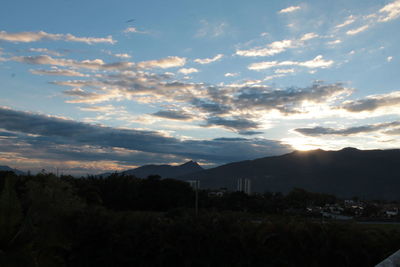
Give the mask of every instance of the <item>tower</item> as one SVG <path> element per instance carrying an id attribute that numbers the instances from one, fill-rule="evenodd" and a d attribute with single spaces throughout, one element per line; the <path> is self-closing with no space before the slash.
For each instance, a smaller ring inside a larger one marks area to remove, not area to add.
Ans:
<path id="1" fill-rule="evenodd" d="M 243 178 L 239 178 L 238 180 L 237 187 L 237 191 L 246 193 L 246 194 L 250 195 L 251 193 L 251 180 L 249 179 Z"/>

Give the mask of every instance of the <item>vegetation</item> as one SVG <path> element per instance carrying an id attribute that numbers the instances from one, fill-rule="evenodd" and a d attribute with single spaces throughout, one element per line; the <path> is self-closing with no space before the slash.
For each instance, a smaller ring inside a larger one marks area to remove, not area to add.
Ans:
<path id="1" fill-rule="evenodd" d="M 285 210 L 302 208 L 311 204 L 322 205 L 336 201 L 334 196 L 312 193 L 297 189 L 285 196 L 279 193 L 268 193 L 252 196 L 237 192 L 228 193 L 222 197 L 211 197 L 205 190 L 199 193 L 200 212 L 197 217 L 193 209 L 195 194 L 187 183 L 171 179 L 161 179 L 156 175 L 143 180 L 130 176 L 113 176 L 102 179 L 93 177 L 79 178 L 42 173 L 34 176 L 17 176 L 10 172 L 0 172 L 0 266 L 138 266 L 373 266 L 397 250 L 400 243 L 400 228 L 371 227 L 354 223 L 323 223 L 319 220 L 285 215 Z"/>

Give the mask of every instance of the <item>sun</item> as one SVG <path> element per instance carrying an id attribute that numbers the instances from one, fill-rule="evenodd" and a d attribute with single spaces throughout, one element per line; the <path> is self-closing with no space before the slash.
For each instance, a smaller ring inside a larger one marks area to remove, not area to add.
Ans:
<path id="1" fill-rule="evenodd" d="M 320 148 L 321 148 L 321 144 L 317 144 L 306 138 L 289 138 L 282 140 L 290 145 L 296 150 L 301 151 L 305 151 L 314 150 Z"/>

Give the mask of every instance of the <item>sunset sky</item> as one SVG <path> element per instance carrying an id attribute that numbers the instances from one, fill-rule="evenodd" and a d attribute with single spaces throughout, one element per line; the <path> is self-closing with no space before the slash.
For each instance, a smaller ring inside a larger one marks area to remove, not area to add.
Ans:
<path id="1" fill-rule="evenodd" d="M 128 169 L 147 164 L 179 164 L 192 159 L 208 167 L 230 162 L 282 154 L 295 150 L 323 149 L 335 150 L 350 146 L 362 149 L 400 148 L 400 0 L 280 1 L 276 0 L 152 1 L 2 0 L 0 8 L 0 164 L 34 172 L 43 169 L 53 171 L 57 168 L 65 173 L 82 174 Z"/>

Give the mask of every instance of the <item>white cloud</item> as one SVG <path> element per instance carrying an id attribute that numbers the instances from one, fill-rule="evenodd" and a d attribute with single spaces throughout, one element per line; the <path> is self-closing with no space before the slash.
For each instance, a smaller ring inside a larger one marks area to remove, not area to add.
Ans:
<path id="1" fill-rule="evenodd" d="M 292 6 L 288 7 L 279 11 L 278 13 L 290 13 L 301 9 L 301 7 L 299 6 Z"/>
<path id="2" fill-rule="evenodd" d="M 345 33 L 348 35 L 355 35 L 364 31 L 368 29 L 369 27 L 369 25 L 364 25 L 360 27 L 352 30 L 349 30 Z"/>
<path id="3" fill-rule="evenodd" d="M 269 44 L 265 47 L 258 47 L 246 50 L 237 50 L 236 53 L 237 55 L 249 57 L 266 56 L 270 56 L 281 53 L 285 51 L 290 48 L 295 48 L 304 45 L 304 41 L 310 40 L 319 37 L 317 34 L 310 32 L 312 33 L 307 33 L 302 36 L 301 38 L 292 40 L 286 40 L 276 41 Z"/>
<path id="4" fill-rule="evenodd" d="M 390 56 L 388 57 L 387 58 L 387 62 L 390 62 L 394 59 L 392 58 L 394 57 Z"/>
<path id="5" fill-rule="evenodd" d="M 138 63 L 137 65 L 139 68 L 143 68 L 147 69 L 152 68 L 163 68 L 180 67 L 185 65 L 186 63 L 186 58 L 183 58 L 175 56 L 171 56 L 169 57 L 157 60 L 143 61 Z"/>
<path id="6" fill-rule="evenodd" d="M 150 32 L 145 31 L 141 31 L 139 30 L 135 27 L 127 27 L 123 32 L 126 34 L 134 33 L 143 34 L 147 34 Z"/>
<path id="7" fill-rule="evenodd" d="M 62 54 L 56 51 L 50 50 L 46 48 L 31 48 L 29 49 L 28 50 L 28 51 L 33 52 L 43 53 L 55 56 L 63 56 Z"/>
<path id="8" fill-rule="evenodd" d="M 254 70 L 261 70 L 275 67 L 286 66 L 300 66 L 308 68 L 326 68 L 331 66 L 334 62 L 333 60 L 324 60 L 322 55 L 317 55 L 314 59 L 307 61 L 303 62 L 293 61 L 280 61 L 282 62 L 274 61 L 268 61 L 250 64 L 247 69 Z"/>
<path id="9" fill-rule="evenodd" d="M 277 69 L 273 72 L 280 74 L 292 73 L 296 70 L 292 69 Z"/>
<path id="10" fill-rule="evenodd" d="M 326 68 L 331 66 L 334 62 L 333 60 L 324 60 L 322 55 L 318 55 L 318 56 L 311 60 L 304 62 L 299 62 L 298 66 L 303 66 L 309 68 Z"/>
<path id="11" fill-rule="evenodd" d="M 271 75 L 264 78 L 264 81 L 268 81 L 276 78 L 284 77 L 286 75 L 282 74 L 273 74 L 275 75 Z"/>
<path id="12" fill-rule="evenodd" d="M 139 31 L 134 27 L 129 27 L 125 29 L 124 32 L 125 33 L 138 33 Z"/>
<path id="13" fill-rule="evenodd" d="M 113 44 L 117 42 L 111 38 L 113 37 L 109 36 L 105 37 L 107 38 L 103 38 L 85 37 L 77 37 L 73 35 L 69 34 L 67 34 L 63 37 L 66 41 L 77 42 L 81 42 L 89 44 L 98 43 L 109 43 Z"/>
<path id="14" fill-rule="evenodd" d="M 201 20 L 200 22 L 201 26 L 200 28 L 195 35 L 195 37 L 199 38 L 206 37 L 211 37 L 215 38 L 224 35 L 228 27 L 228 23 L 224 22 L 211 23 L 206 20 Z"/>
<path id="15" fill-rule="evenodd" d="M 355 17 L 352 15 L 350 15 L 347 19 L 347 20 L 340 24 L 334 27 L 337 28 L 342 28 L 355 22 Z"/>
<path id="16" fill-rule="evenodd" d="M 282 52 L 289 48 L 292 48 L 294 45 L 292 40 L 284 40 L 280 41 L 276 41 L 270 44 L 265 48 L 260 48 L 260 47 L 247 50 L 237 50 L 236 53 L 237 55 L 249 57 L 266 56 L 271 56 Z"/>
<path id="17" fill-rule="evenodd" d="M 385 13 L 385 15 L 380 17 L 378 21 L 381 22 L 386 22 L 395 19 L 400 16 L 400 0 L 397 0 L 393 2 L 389 4 L 388 4 L 379 10 L 380 13 Z"/>
<path id="18" fill-rule="evenodd" d="M 353 112 L 363 112 L 365 111 L 370 112 L 374 112 L 381 109 L 385 110 L 385 114 L 390 113 L 394 110 L 394 114 L 398 114 L 398 108 L 400 105 L 400 91 L 396 91 L 391 93 L 376 95 L 370 95 L 366 97 L 361 99 L 345 101 L 342 108 L 348 111 Z"/>
<path id="19" fill-rule="evenodd" d="M 207 64 L 220 60 L 225 55 L 221 54 L 218 54 L 212 58 L 199 59 L 195 59 L 194 62 L 201 64 Z"/>
<path id="20" fill-rule="evenodd" d="M 21 56 L 13 57 L 10 59 L 19 62 L 37 65 L 48 65 L 68 67 L 81 68 L 95 70 L 117 70 L 126 69 L 132 67 L 134 63 L 128 62 L 124 62 L 106 63 L 101 59 L 77 61 L 69 59 L 65 59 L 53 58 L 47 55 L 41 55 L 39 56 Z"/>
<path id="21" fill-rule="evenodd" d="M 31 68 L 30 72 L 37 75 L 44 75 L 63 76 L 67 76 L 84 77 L 88 77 L 89 75 L 77 72 L 77 71 L 66 69 L 61 69 L 43 70 L 32 70 Z"/>
<path id="22" fill-rule="evenodd" d="M 119 54 L 114 54 L 115 57 L 122 58 L 126 58 L 127 59 L 132 57 L 128 54 L 126 53 L 121 53 Z"/>
<path id="23" fill-rule="evenodd" d="M 336 39 L 336 40 L 331 41 L 326 44 L 330 45 L 334 45 L 339 44 L 342 42 L 340 39 Z"/>
<path id="24" fill-rule="evenodd" d="M 311 32 L 312 33 L 307 33 L 303 35 L 300 39 L 300 41 L 304 41 L 312 39 L 319 37 L 319 35 L 315 33 Z"/>
<path id="25" fill-rule="evenodd" d="M 89 44 L 98 43 L 109 43 L 113 44 L 117 42 L 111 38 L 113 37 L 109 36 L 104 38 L 90 37 L 78 37 L 71 34 L 55 34 L 47 33 L 43 31 L 35 32 L 30 32 L 8 33 L 5 31 L 0 31 L 0 40 L 12 42 L 35 42 L 43 40 L 51 40 L 55 41 L 59 40 L 73 42 L 81 42 Z"/>
<path id="26" fill-rule="evenodd" d="M 186 75 L 189 74 L 193 73 L 197 73 L 198 71 L 198 69 L 194 68 L 182 68 L 178 70 L 178 72 Z"/>
<path id="27" fill-rule="evenodd" d="M 235 77 L 239 75 L 239 73 L 228 73 L 230 72 L 224 74 L 226 75 L 223 76 L 228 77 Z"/>

